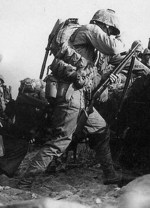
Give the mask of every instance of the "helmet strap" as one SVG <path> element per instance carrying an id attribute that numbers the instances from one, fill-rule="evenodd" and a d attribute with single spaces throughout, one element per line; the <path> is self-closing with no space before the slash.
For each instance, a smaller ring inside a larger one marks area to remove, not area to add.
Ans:
<path id="1" fill-rule="evenodd" d="M 107 24 L 106 27 L 107 35 L 110 36 L 110 32 L 109 27 Z"/>
<path id="2" fill-rule="evenodd" d="M 109 36 L 111 35 L 109 25 L 107 25 L 103 23 L 96 21 L 92 21 L 92 24 L 96 24 L 98 26 Z"/>

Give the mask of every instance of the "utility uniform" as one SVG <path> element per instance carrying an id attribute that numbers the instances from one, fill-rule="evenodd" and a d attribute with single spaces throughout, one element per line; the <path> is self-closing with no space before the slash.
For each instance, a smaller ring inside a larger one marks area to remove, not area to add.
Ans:
<path id="1" fill-rule="evenodd" d="M 42 148 L 37 154 L 31 162 L 29 167 L 27 171 L 27 174 L 38 172 L 45 171 L 47 167 L 52 160 L 54 156 L 60 156 L 66 149 L 72 140 L 72 136 L 75 131 L 81 111 L 81 110 L 85 108 L 85 104 L 84 87 L 78 88 L 76 85 L 76 78 L 72 78 L 72 74 L 69 70 L 66 72 L 68 81 L 70 72 L 70 79 L 74 79 L 73 84 L 69 84 L 69 88 L 64 97 L 57 97 L 52 121 L 53 127 L 53 136 Z M 95 55 L 95 48 L 102 53 L 109 55 L 114 55 L 124 51 L 124 46 L 121 41 L 107 35 L 99 26 L 93 24 L 89 24 L 79 28 L 71 38 L 73 46 L 78 53 L 87 60 L 94 63 Z M 105 121 L 99 113 L 93 107 L 93 112 L 89 116 L 83 130 L 87 135 L 91 141 L 92 145 L 96 152 L 96 156 L 101 165 L 106 175 L 109 169 L 113 170 L 112 162 L 109 145 L 109 131 L 107 125 Z M 97 73 L 97 69 L 95 66 L 93 74 L 91 88 L 95 88 L 101 80 L 101 76 Z M 55 69 L 60 73 L 60 68 Z M 53 73 L 57 74 L 56 71 Z M 50 69 L 53 71 L 53 68 Z"/>
<path id="2" fill-rule="evenodd" d="M 51 163 L 54 157 L 58 157 L 62 155 L 72 140 L 73 133 L 74 133 L 76 128 L 81 111 L 85 108 L 86 101 L 84 91 L 87 86 L 86 78 L 82 75 L 82 69 L 78 74 L 78 70 L 74 71 L 67 67 L 62 67 L 63 60 L 56 59 L 51 66 L 51 69 L 55 77 L 61 79 L 61 83 L 58 84 L 58 88 L 60 88 L 64 93 L 56 97 L 56 103 L 54 111 L 53 116 L 52 122 L 53 126 L 52 130 L 53 134 L 49 141 L 45 144 L 32 160 L 25 174 L 25 177 L 32 174 L 45 171 L 50 163 Z M 114 36 L 108 36 L 98 25 L 94 24 L 90 24 L 79 27 L 73 34 L 70 40 L 74 50 L 83 57 L 86 61 L 94 64 L 95 56 L 95 49 L 101 53 L 108 55 L 112 57 L 125 51 L 124 44 L 119 39 Z M 98 161 L 101 165 L 105 177 L 108 178 L 115 177 L 115 172 L 113 167 L 109 144 L 109 130 L 107 125 L 105 121 L 99 113 L 98 113 L 94 107 L 93 110 L 89 116 L 83 130 L 87 135 L 91 143 L 91 147 L 96 151 L 96 157 Z M 90 75 L 89 76 L 91 85 L 87 85 L 92 90 L 99 84 L 102 78 L 98 73 L 96 67 L 89 66 Z M 118 29 L 114 27 L 116 33 L 118 33 Z M 97 13 L 93 18 L 97 17 Z M 84 72 L 87 70 L 83 70 Z"/>

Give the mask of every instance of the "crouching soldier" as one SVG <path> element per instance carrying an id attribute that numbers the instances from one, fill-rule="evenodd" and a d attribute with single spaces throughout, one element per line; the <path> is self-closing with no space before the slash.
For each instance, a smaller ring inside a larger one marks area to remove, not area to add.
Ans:
<path id="1" fill-rule="evenodd" d="M 4 149 L 4 154 L 0 158 L 0 174 L 4 174 L 9 177 L 13 177 L 16 173 L 20 164 L 24 158 L 28 150 L 30 141 L 32 141 L 36 134 L 36 140 L 37 138 L 37 133 L 42 131 L 45 127 L 45 112 L 43 112 L 44 108 L 48 103 L 45 97 L 45 91 L 44 87 L 45 87 L 44 83 L 40 80 L 31 79 L 27 78 L 22 80 L 19 88 L 19 92 L 17 98 L 14 102 L 10 107 L 14 108 L 13 113 L 15 116 L 15 120 L 13 124 L 10 128 L 2 128 L 0 133 L 3 137 Z"/>

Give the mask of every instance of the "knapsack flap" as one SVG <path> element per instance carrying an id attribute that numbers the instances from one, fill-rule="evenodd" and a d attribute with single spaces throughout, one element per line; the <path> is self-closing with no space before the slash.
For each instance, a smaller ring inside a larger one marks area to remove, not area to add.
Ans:
<path id="1" fill-rule="evenodd" d="M 78 24 L 78 19 L 74 18 L 70 18 L 65 21 L 63 21 L 60 19 L 57 20 L 49 37 L 50 45 L 50 50 L 53 55 L 56 56 L 56 55 L 59 51 L 64 43 L 69 41 L 70 38 L 73 33 L 76 29 L 80 27 L 79 22 Z"/>

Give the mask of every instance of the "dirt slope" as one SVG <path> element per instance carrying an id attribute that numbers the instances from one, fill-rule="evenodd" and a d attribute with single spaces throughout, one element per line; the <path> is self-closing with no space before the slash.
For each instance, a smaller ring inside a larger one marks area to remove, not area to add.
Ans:
<path id="1" fill-rule="evenodd" d="M 42 197 L 49 197 L 53 199 L 60 200 L 65 200 L 74 202 L 78 202 L 85 205 L 90 205 L 91 208 L 98 207 L 103 207 L 103 204 L 108 203 L 115 205 L 117 201 L 118 194 L 119 188 L 115 185 L 103 185 L 102 180 L 102 171 L 99 164 L 95 164 L 93 153 L 88 149 L 84 147 L 78 153 L 78 157 L 76 163 L 71 162 L 72 155 L 69 156 L 70 158 L 67 164 L 67 170 L 62 172 L 60 171 L 52 175 L 45 174 L 39 175 L 34 177 L 34 183 L 29 191 L 21 190 L 17 189 L 17 184 L 19 180 L 22 176 L 22 174 L 25 170 L 29 161 L 34 155 L 37 152 L 35 151 L 28 153 L 25 159 L 22 163 L 15 177 L 9 178 L 4 175 L 0 175 L 0 203 L 6 204 L 15 203 L 23 200 L 27 200 L 34 199 Z"/>

